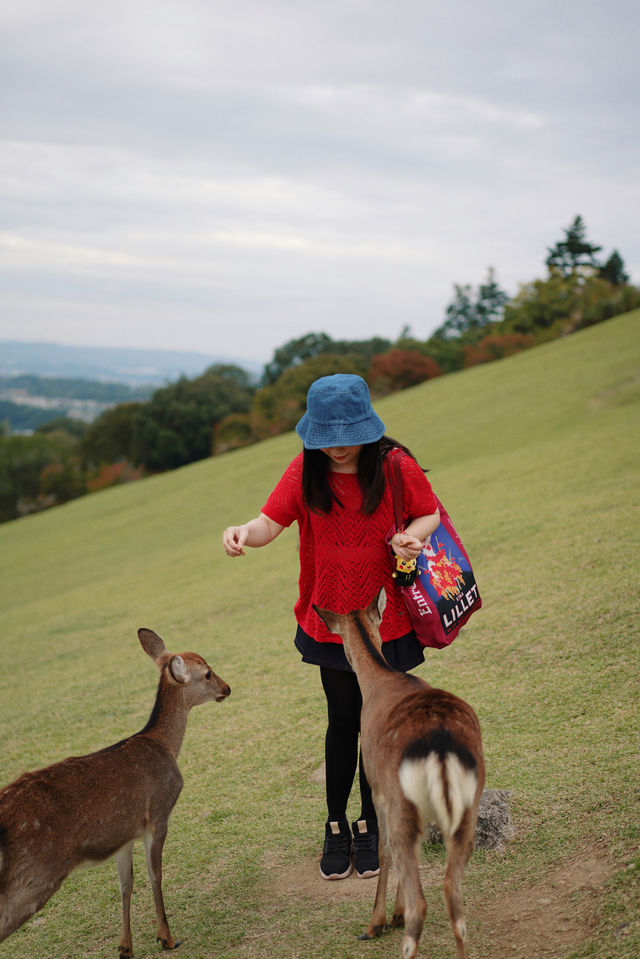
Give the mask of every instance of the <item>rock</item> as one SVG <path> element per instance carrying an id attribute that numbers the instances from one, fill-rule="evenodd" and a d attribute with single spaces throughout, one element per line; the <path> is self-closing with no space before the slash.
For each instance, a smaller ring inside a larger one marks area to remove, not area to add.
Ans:
<path id="1" fill-rule="evenodd" d="M 514 831 L 510 815 L 509 804 L 510 790 L 486 789 L 483 793 L 480 801 L 475 841 L 475 849 L 500 850 L 513 839 Z M 442 843 L 442 837 L 437 827 L 433 824 L 427 826 L 425 834 L 425 841 L 435 843 Z M 310 774 L 310 780 L 317 784 L 325 784 L 325 766 L 324 762 Z"/>
<path id="2" fill-rule="evenodd" d="M 475 849 L 502 849 L 513 838 L 514 832 L 509 809 L 510 790 L 489 789 L 484 791 L 480 801 L 475 841 Z M 442 842 L 442 837 L 436 826 L 432 825 L 427 828 L 425 840 L 432 842 Z"/>

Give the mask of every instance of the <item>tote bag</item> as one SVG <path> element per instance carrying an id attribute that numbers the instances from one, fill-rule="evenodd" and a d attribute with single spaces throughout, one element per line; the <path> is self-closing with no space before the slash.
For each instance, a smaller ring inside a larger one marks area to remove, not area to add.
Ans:
<path id="1" fill-rule="evenodd" d="M 422 646 L 443 648 L 451 644 L 462 627 L 482 604 L 477 582 L 467 553 L 444 506 L 436 496 L 440 513 L 440 524 L 418 557 L 414 570 L 410 572 L 405 564 L 395 556 L 390 540 L 396 531 L 403 531 L 403 491 L 400 461 L 405 454 L 397 448 L 388 453 L 389 470 L 387 474 L 393 494 L 395 525 L 386 538 L 395 576 L 417 637 Z"/>

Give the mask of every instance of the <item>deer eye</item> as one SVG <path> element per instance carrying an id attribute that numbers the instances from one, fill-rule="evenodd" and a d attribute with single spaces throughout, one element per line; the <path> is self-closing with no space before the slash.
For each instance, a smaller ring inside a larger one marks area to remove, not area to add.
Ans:
<path id="1" fill-rule="evenodd" d="M 210 669 L 206 672 L 205 677 L 208 680 L 210 680 L 212 676 L 212 672 Z"/>

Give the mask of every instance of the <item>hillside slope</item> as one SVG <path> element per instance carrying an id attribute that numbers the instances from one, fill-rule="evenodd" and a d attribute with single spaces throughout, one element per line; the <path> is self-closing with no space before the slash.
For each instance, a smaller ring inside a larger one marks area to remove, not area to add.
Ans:
<path id="1" fill-rule="evenodd" d="M 504 955 L 499 934 L 509 901 L 566 899 L 567 926 L 552 909 L 548 922 L 522 923 L 509 956 L 630 958 L 640 951 L 640 929 L 636 913 L 639 838 L 637 793 L 638 691 L 638 428 L 640 424 L 640 310 L 514 357 L 429 382 L 376 404 L 389 433 L 411 446 L 452 515 L 475 566 L 485 605 L 450 649 L 430 653 L 419 674 L 467 698 L 477 708 L 483 728 L 490 787 L 510 789 L 516 838 L 505 854 L 475 855 L 465 881 L 469 938 L 476 958 Z M 4 667 L 0 672 L 0 784 L 26 769 L 108 744 L 142 726 L 152 706 L 156 675 L 136 641 L 137 626 L 155 628 L 173 650 L 196 649 L 232 687 L 230 701 L 193 712 L 181 761 L 186 786 L 171 821 L 166 860 L 166 908 L 192 959 L 254 959 L 267 953 L 283 958 L 365 956 L 354 936 L 365 926 L 374 890 L 364 882 L 341 889 L 276 897 L 273 884 L 306 870 L 314 876 L 324 814 L 323 791 L 311 775 L 322 762 L 324 707 L 315 668 L 301 664 L 292 644 L 297 573 L 296 534 L 289 530 L 269 547 L 229 561 L 219 545 L 223 527 L 254 516 L 300 443 L 293 433 L 170 473 L 108 490 L 0 527 L 0 627 Z M 3 959 L 54 954 L 112 956 L 118 932 L 117 888 L 113 864 L 70 879 L 39 916 L 3 944 Z M 442 854 L 426 851 L 429 918 L 421 954 L 451 956 L 450 936 L 441 901 Z M 153 908 L 140 863 L 133 929 L 141 956 L 153 948 L 148 926 Z M 570 888 L 553 887 L 549 870 L 595 859 L 602 868 Z M 395 955 L 400 941 L 392 936 L 367 947 L 367 955 Z"/>

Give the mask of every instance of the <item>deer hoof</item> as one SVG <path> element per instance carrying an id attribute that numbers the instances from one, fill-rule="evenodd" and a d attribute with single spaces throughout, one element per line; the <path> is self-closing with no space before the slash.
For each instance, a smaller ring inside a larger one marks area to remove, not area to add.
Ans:
<path id="1" fill-rule="evenodd" d="M 389 925 L 390 928 L 403 928 L 405 924 L 404 916 L 399 914 L 394 914 Z"/>
<path id="2" fill-rule="evenodd" d="M 380 936 L 383 932 L 384 926 L 380 925 L 376 925 L 368 929 L 357 938 L 362 941 L 367 941 Z"/>
<path id="3" fill-rule="evenodd" d="M 181 941 L 174 941 L 171 945 L 167 940 L 157 937 L 157 941 L 161 944 L 162 951 L 172 951 L 177 949 L 181 945 Z"/>

